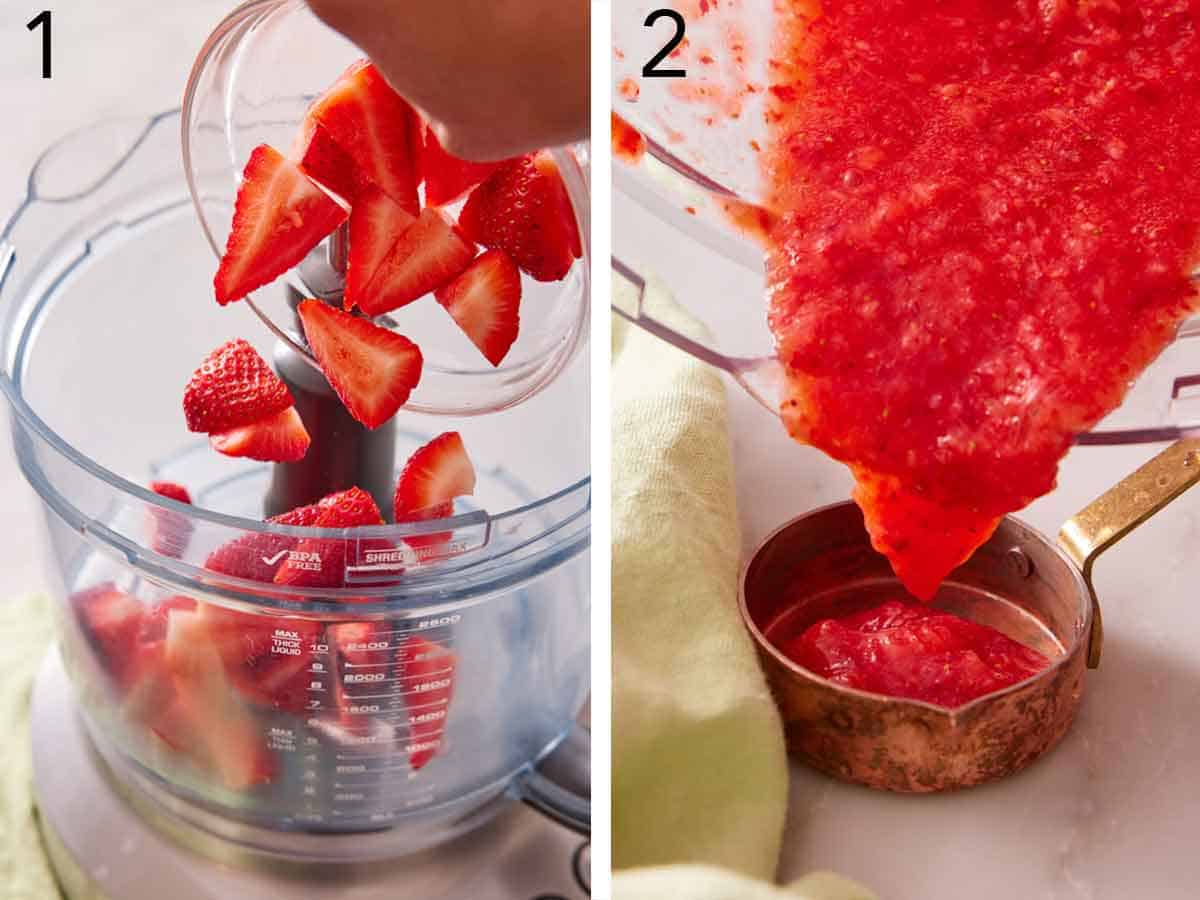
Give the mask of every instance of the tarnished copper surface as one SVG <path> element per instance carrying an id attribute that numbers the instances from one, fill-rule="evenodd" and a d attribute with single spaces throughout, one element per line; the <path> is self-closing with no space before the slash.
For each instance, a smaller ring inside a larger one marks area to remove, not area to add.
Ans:
<path id="1" fill-rule="evenodd" d="M 1100 613 L 1090 581 L 1091 561 L 1104 549 L 1200 479 L 1200 441 L 1182 442 L 1168 449 L 1065 524 L 1061 538 L 1067 553 L 1028 525 L 1007 517 L 990 540 L 946 580 L 933 605 L 996 628 L 1052 657 L 1051 666 L 1033 678 L 953 710 L 915 701 L 872 694 L 836 685 L 801 668 L 774 648 L 769 636 L 785 619 L 790 633 L 823 617 L 853 612 L 902 591 L 885 559 L 871 548 L 859 510 L 850 502 L 822 508 L 792 520 L 767 538 L 751 558 L 742 578 L 741 607 L 784 721 L 789 750 L 794 757 L 834 777 L 880 789 L 905 792 L 934 792 L 971 786 L 1018 772 L 1061 741 L 1080 704 L 1090 649 L 1093 664 L 1099 660 L 1099 634 L 1092 621 Z"/>

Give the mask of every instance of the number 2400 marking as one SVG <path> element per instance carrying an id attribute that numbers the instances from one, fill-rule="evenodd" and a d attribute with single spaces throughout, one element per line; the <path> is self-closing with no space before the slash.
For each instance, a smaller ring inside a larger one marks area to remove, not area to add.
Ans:
<path id="1" fill-rule="evenodd" d="M 677 11 L 668 9 L 659 9 L 650 13 L 644 21 L 644 26 L 651 29 L 659 19 L 666 18 L 673 22 L 675 27 L 674 33 L 668 42 L 643 66 L 642 73 L 643 77 L 681 78 L 686 77 L 686 70 L 679 68 L 664 69 L 658 67 L 681 43 L 685 34 L 685 21 L 682 15 Z"/>

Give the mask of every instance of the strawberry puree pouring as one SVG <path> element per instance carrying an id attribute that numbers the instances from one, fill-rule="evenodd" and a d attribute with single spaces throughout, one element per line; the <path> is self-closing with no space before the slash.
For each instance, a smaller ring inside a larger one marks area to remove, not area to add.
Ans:
<path id="1" fill-rule="evenodd" d="M 1190 275 L 1200 243 L 1200 127 L 1200 0 L 993 3 L 986 0 L 828 0 L 818 16 L 810 3 L 795 0 L 781 12 L 777 71 L 790 74 L 772 86 L 771 146 L 765 156 L 771 204 L 782 213 L 769 249 L 770 322 L 788 383 L 781 410 L 790 433 L 851 466 L 872 539 L 913 594 L 929 599 L 948 572 L 988 538 L 1000 517 L 1050 490 L 1074 435 L 1087 430 L 1118 405 L 1132 379 L 1159 354 L 1198 300 Z"/>

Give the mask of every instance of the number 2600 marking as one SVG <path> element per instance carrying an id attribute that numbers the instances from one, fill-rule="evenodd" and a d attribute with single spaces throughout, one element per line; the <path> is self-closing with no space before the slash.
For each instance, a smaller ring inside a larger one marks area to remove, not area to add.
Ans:
<path id="1" fill-rule="evenodd" d="M 675 26 L 674 33 L 668 42 L 643 66 L 642 73 L 643 77 L 686 78 L 686 70 L 679 68 L 664 69 L 658 67 L 681 43 L 685 34 L 685 21 L 682 15 L 677 11 L 668 9 L 659 9 L 650 13 L 644 21 L 644 27 L 652 28 L 659 19 L 666 18 L 673 22 Z"/>

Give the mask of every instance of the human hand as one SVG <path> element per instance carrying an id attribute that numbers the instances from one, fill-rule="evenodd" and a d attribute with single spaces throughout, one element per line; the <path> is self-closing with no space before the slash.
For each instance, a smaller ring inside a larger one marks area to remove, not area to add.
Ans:
<path id="1" fill-rule="evenodd" d="M 317 16 L 362 48 L 395 89 L 422 112 L 446 150 L 466 160 L 489 161 L 584 138 L 588 134 L 590 0 L 343 0 L 306 0 Z"/>

